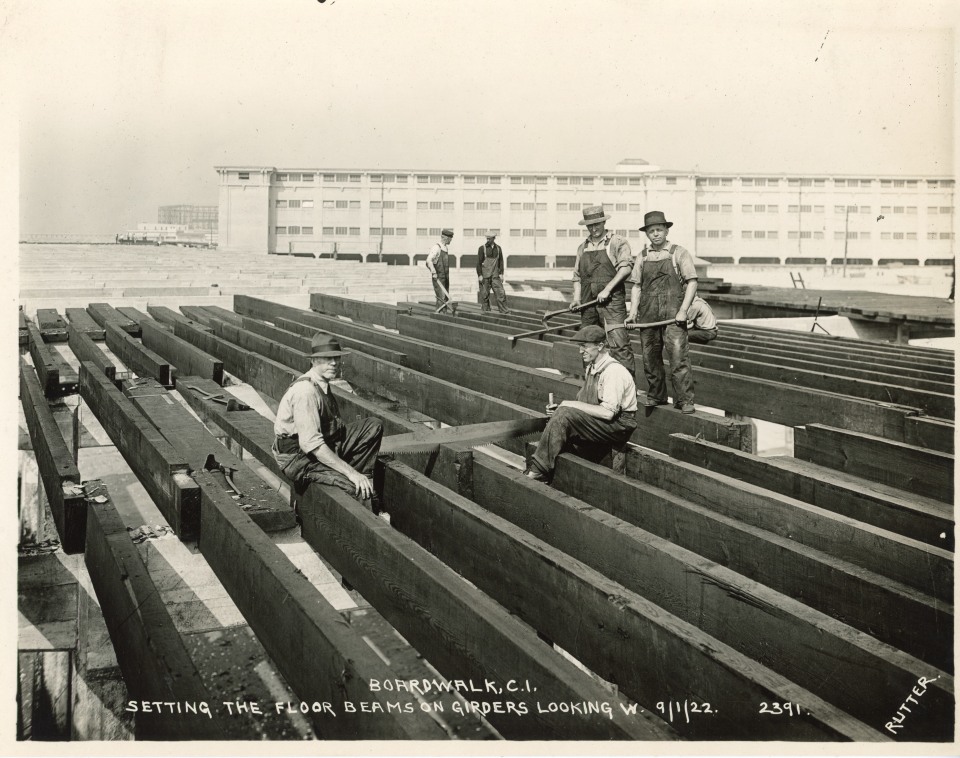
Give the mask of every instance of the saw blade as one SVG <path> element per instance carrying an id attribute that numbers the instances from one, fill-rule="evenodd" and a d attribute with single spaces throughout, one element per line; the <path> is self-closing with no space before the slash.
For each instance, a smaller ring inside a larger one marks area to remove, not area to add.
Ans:
<path id="1" fill-rule="evenodd" d="M 441 444 L 458 443 L 472 446 L 493 445 L 505 439 L 524 438 L 538 436 L 546 424 L 546 416 L 533 418 L 508 421 L 489 422 L 437 429 L 428 429 L 384 438 L 379 454 L 384 455 L 412 455 L 421 456 L 431 454 L 437 450 Z"/>

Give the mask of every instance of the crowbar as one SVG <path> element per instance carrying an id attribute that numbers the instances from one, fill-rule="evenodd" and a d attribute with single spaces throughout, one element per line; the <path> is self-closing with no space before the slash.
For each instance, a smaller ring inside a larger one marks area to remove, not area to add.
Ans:
<path id="1" fill-rule="evenodd" d="M 436 282 L 446 299 L 444 303 L 435 310 L 435 313 L 439 313 L 450 306 L 451 314 L 455 315 L 456 307 L 451 301 L 450 294 L 437 277 Z"/>
<path id="2" fill-rule="evenodd" d="M 556 316 L 567 313 L 575 313 L 599 303 L 599 298 L 589 301 L 590 302 L 582 303 L 576 307 L 569 306 L 563 309 L 546 313 L 541 317 L 541 322 L 546 326 L 548 320 Z"/>
<path id="3" fill-rule="evenodd" d="M 648 328 L 668 325 L 676 322 L 673 318 L 655 322 L 641 323 L 626 323 L 624 328 L 629 329 Z"/>

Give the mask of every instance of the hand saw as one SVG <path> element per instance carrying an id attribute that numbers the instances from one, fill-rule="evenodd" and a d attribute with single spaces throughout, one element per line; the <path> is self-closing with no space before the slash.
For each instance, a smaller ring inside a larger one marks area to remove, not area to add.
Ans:
<path id="1" fill-rule="evenodd" d="M 548 418 L 542 417 L 507 421 L 489 422 L 437 429 L 430 429 L 385 437 L 379 451 L 379 455 L 413 455 L 420 456 L 436 452 L 442 444 L 456 443 L 469 445 L 473 447 L 496 444 L 502 440 L 538 436 L 545 426 Z"/>

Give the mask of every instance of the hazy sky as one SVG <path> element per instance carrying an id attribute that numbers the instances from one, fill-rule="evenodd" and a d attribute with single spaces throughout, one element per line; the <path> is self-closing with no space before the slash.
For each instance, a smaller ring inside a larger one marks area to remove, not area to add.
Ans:
<path id="1" fill-rule="evenodd" d="M 20 95 L 20 220 L 22 233 L 110 233 L 155 219 L 158 204 L 217 203 L 216 165 L 609 171 L 623 157 L 641 157 L 661 167 L 710 171 L 949 174 L 953 172 L 955 41 L 949 2 L 681 2 L 501 0 L 296 0 L 164 2 L 16 2 L 0 0 L 0 57 L 15 63 Z"/>

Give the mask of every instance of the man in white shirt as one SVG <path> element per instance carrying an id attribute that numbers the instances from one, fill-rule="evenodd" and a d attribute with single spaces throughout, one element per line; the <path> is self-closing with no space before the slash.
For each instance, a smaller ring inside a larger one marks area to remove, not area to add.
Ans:
<path id="1" fill-rule="evenodd" d="M 383 432 L 381 420 L 369 418 L 345 424 L 341 420 L 336 400 L 329 383 L 339 375 L 343 351 L 338 340 L 331 335 L 319 332 L 311 340 L 312 369 L 292 383 L 280 400 L 274 425 L 275 437 L 273 453 L 284 474 L 292 480 L 298 493 L 302 493 L 310 482 L 335 485 L 362 502 L 371 499 L 374 493 L 372 475 Z"/>
<path id="2" fill-rule="evenodd" d="M 715 315 L 710 307 L 701 297 L 695 296 L 690 306 L 687 310 L 687 333 L 689 342 L 703 344 L 709 343 L 718 336 L 718 328 Z"/>
<path id="3" fill-rule="evenodd" d="M 626 444 L 636 427 L 635 415 L 637 408 L 636 386 L 629 370 L 611 356 L 607 347 L 607 334 L 602 326 L 589 325 L 582 328 L 572 337 L 572 341 L 580 343 L 580 354 L 585 366 L 585 383 L 575 400 L 565 400 L 558 404 L 548 405 L 546 409 L 549 419 L 525 475 L 536 480 L 547 481 L 551 477 L 557 457 L 568 444 L 596 453 Z"/>
<path id="4" fill-rule="evenodd" d="M 438 309 L 447 302 L 450 289 L 449 270 L 449 245 L 454 235 L 452 229 L 444 228 L 441 233 L 441 241 L 433 246 L 428 254 L 426 261 L 426 266 L 431 273 L 436 300 L 436 305 Z M 442 285 L 442 289 L 438 284 Z"/>

